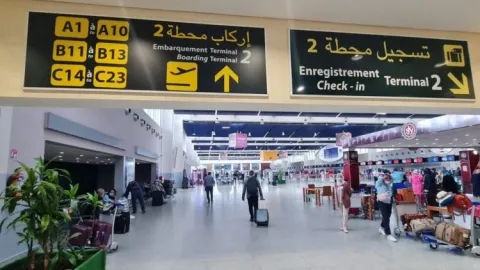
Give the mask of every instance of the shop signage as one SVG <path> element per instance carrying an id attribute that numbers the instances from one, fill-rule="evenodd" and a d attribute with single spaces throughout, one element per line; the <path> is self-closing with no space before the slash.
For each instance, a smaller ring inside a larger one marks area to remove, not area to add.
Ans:
<path id="1" fill-rule="evenodd" d="M 24 88 L 28 89 L 99 90 L 182 92 L 267 95 L 265 44 L 265 32 L 263 28 L 147 20 L 75 15 L 66 15 L 46 13 L 29 12 Z"/>
<path id="2" fill-rule="evenodd" d="M 247 147 L 247 134 L 243 133 L 233 133 L 229 134 L 229 147 L 236 148 L 243 148 Z"/>
<path id="3" fill-rule="evenodd" d="M 453 148 L 432 148 L 429 150 L 433 153 L 440 155 L 449 153 L 453 151 Z"/>
<path id="4" fill-rule="evenodd" d="M 423 163 L 423 158 L 422 157 L 418 157 L 415 159 L 415 163 Z"/>
<path id="5" fill-rule="evenodd" d="M 352 138 L 352 134 L 348 132 L 343 132 L 341 133 L 337 133 L 336 136 L 336 145 L 338 146 L 342 146 L 346 143 L 350 141 Z"/>
<path id="6" fill-rule="evenodd" d="M 260 154 L 260 160 L 265 161 L 271 161 L 276 160 L 278 159 L 278 155 L 277 151 L 261 151 Z"/>
<path id="7" fill-rule="evenodd" d="M 290 30 L 290 49 L 292 80 L 292 96 L 299 96 L 303 95 L 312 96 L 344 96 L 367 97 L 457 99 L 475 99 L 467 42 L 463 41 L 377 35 L 297 30 Z"/>
<path id="8" fill-rule="evenodd" d="M 401 134 L 402 132 L 402 137 L 408 140 L 411 140 L 415 138 L 417 133 L 417 128 L 415 124 L 410 122 L 407 123 L 402 126 Z"/>

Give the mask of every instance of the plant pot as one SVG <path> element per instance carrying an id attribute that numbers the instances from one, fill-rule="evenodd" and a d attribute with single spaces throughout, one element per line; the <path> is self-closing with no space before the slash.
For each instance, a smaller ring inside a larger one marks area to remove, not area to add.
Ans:
<path id="1" fill-rule="evenodd" d="M 92 249 L 86 251 L 87 260 L 85 261 L 75 268 L 75 270 L 106 270 L 106 253 L 104 249 Z M 11 263 L 7 265 L 0 267 L 0 270 L 22 270 L 27 269 L 28 259 L 27 257 L 23 257 L 18 260 Z M 68 268 L 59 268 L 58 270 L 63 270 Z M 44 268 L 42 267 L 37 267 L 39 270 Z"/>

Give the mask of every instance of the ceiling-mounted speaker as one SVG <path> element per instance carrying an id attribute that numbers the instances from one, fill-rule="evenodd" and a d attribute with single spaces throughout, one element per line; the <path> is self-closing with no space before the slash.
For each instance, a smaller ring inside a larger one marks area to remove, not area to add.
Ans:
<path id="1" fill-rule="evenodd" d="M 147 122 L 143 119 L 141 119 L 140 122 L 141 126 L 144 126 L 146 123 Z"/>
<path id="2" fill-rule="evenodd" d="M 151 132 L 153 134 L 156 132 L 155 129 L 152 129 Z"/>
<path id="3" fill-rule="evenodd" d="M 147 123 L 146 128 L 147 131 L 151 129 L 151 125 L 149 123 L 148 125 Z"/>
<path id="4" fill-rule="evenodd" d="M 139 115 L 135 113 L 134 112 L 133 119 L 135 122 L 139 120 Z"/>
<path id="5" fill-rule="evenodd" d="M 128 115 L 132 112 L 131 108 L 125 108 L 124 110 L 126 115 Z"/>

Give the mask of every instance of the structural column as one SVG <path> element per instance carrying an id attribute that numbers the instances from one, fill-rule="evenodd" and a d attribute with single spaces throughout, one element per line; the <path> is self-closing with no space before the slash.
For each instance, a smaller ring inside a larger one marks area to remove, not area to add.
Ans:
<path id="1" fill-rule="evenodd" d="M 118 194 L 123 195 L 126 189 L 126 187 L 130 182 L 134 180 L 135 176 L 135 159 L 127 157 L 120 157 L 115 160 L 114 187 Z"/>
<path id="2" fill-rule="evenodd" d="M 473 151 L 460 151 L 460 162 L 461 176 L 463 187 L 463 192 L 468 194 L 472 193 L 472 185 L 471 178 L 472 174 L 476 167 L 479 162 L 479 155 L 474 153 Z"/>
<path id="3" fill-rule="evenodd" d="M 357 151 L 347 151 L 343 153 L 344 169 L 344 178 L 345 180 L 350 182 L 351 184 L 351 188 L 354 190 L 359 190 L 360 183 L 359 174 L 359 170 L 358 155 Z"/>

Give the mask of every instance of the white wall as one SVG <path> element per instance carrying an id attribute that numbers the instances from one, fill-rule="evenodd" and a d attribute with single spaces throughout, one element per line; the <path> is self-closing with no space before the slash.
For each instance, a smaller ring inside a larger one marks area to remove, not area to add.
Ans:
<path id="1" fill-rule="evenodd" d="M 145 112 L 155 121 L 161 126 L 163 139 L 162 140 L 162 156 L 160 159 L 161 164 L 160 175 L 168 179 L 175 180 L 176 186 L 180 186 L 183 178 L 183 170 L 186 169 L 189 176 L 191 166 L 196 166 L 200 164 L 199 160 L 190 139 L 186 135 L 183 128 L 183 120 L 178 116 L 174 114 L 173 110 L 146 109 Z M 175 147 L 177 152 L 175 159 L 173 156 Z"/>

